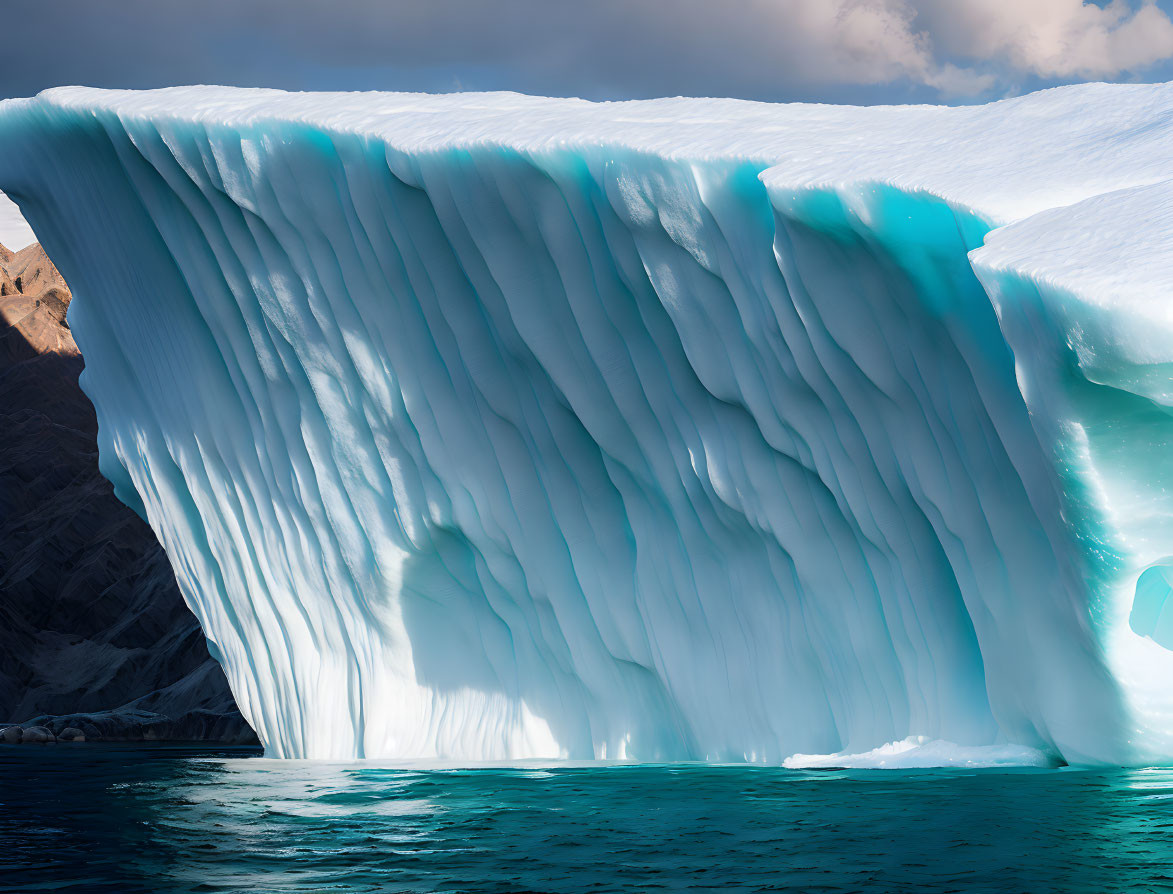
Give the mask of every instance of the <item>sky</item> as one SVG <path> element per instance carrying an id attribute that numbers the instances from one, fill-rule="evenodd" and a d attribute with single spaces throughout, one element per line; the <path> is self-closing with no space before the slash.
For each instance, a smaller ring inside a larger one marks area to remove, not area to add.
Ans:
<path id="1" fill-rule="evenodd" d="M 867 103 L 980 102 L 1077 81 L 1173 81 L 1173 0 L 604 0 L 63 0 L 3 0 L 4 45 L 0 52 L 0 98 L 26 96 L 60 84 L 140 88 L 199 83 L 278 87 L 295 90 L 505 90 L 602 100 L 682 95 L 735 97 L 760 100 Z M 0 244 L 29 237 L 14 228 L 11 206 L 0 199 Z"/>
<path id="2" fill-rule="evenodd" d="M 6 39 L 0 54 L 0 97 L 25 96 L 62 83 L 125 88 L 210 83 L 295 89 L 499 90 L 612 99 L 675 95 L 724 95 L 751 99 L 847 102 L 973 102 L 1024 92 L 1051 84 L 1088 80 L 1173 79 L 1173 0 L 826 0 L 297 0 L 3 0 Z"/>
<path id="3" fill-rule="evenodd" d="M 18 250 L 37 240 L 33 232 L 21 216 L 15 204 L 0 191 L 0 244 L 12 250 Z"/>

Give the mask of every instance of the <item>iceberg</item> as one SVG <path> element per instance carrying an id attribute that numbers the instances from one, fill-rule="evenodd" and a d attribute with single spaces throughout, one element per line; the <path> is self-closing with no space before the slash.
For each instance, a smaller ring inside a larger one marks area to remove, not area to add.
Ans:
<path id="1" fill-rule="evenodd" d="M 151 523 L 247 718 L 272 756 L 327 759 L 816 761 L 1005 763 L 1148 763 L 1173 757 L 1173 279 L 1172 85 L 1078 85 L 981 106 L 856 108 L 680 98 L 603 104 L 505 94 L 306 94 L 205 87 L 140 92 L 66 88 L 0 104 L 0 180 L 75 291 L 68 321 L 87 362 L 82 384 L 98 411 L 101 465 L 119 497 Z"/>

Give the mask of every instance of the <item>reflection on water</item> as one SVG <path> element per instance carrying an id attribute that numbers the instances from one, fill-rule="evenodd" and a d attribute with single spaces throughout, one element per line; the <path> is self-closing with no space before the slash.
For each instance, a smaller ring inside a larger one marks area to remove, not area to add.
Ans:
<path id="1" fill-rule="evenodd" d="M 456 770 L 268 761 L 245 752 L 90 746 L 0 747 L 0 890 L 217 892 L 352 891 L 568 892 L 622 890 L 981 891 L 1173 891 L 1173 770 L 801 771 L 757 767 L 655 766 L 558 766 Z"/>

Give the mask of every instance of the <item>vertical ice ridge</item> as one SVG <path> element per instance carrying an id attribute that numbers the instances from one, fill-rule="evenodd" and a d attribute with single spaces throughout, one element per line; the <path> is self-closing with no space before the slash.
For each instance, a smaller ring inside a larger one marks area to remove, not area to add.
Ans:
<path id="1" fill-rule="evenodd" d="M 969 257 L 990 296 L 1016 360 L 1016 372 L 1035 428 L 1058 472 L 1060 495 L 1073 540 L 1080 545 L 1081 570 L 1089 584 L 1088 621 L 1103 647 L 1108 670 L 1121 686 L 1129 712 L 1129 733 L 1139 761 L 1163 761 L 1173 748 L 1168 719 L 1173 708 L 1167 683 L 1173 668 L 1173 653 L 1158 630 L 1138 623 L 1149 586 L 1163 574 L 1173 537 L 1169 503 L 1171 469 L 1167 456 L 1170 438 L 1169 387 L 1169 198 L 1173 188 L 1168 182 L 1115 191 L 1065 207 L 1046 211 L 998 231 Z"/>
<path id="2" fill-rule="evenodd" d="M 262 582 L 269 576 L 258 567 L 259 561 L 252 547 L 253 542 L 263 537 L 265 529 L 274 530 L 271 526 L 253 524 L 249 534 L 250 525 L 246 521 L 239 526 L 233 541 L 243 544 L 241 553 L 250 557 L 249 562 L 253 569 L 245 574 L 251 582 L 248 586 L 249 591 L 262 599 L 268 588 Z M 318 636 L 316 624 L 296 593 L 290 592 L 290 596 L 302 619 L 310 646 L 317 653 L 329 653 L 341 649 L 345 651 L 349 646 L 346 640 L 323 643 Z M 136 146 L 145 161 L 149 162 L 160 157 L 160 153 L 148 151 L 154 142 L 155 133 L 149 133 L 139 135 Z M 287 636 L 285 627 L 279 624 L 274 632 L 280 634 L 285 650 L 285 666 L 292 668 L 298 664 L 294 656 L 294 647 Z M 305 685 L 293 674 L 288 684 L 292 690 L 294 698 L 298 698 Z M 304 728 L 304 719 L 294 716 L 294 720 L 302 719 L 302 728 L 298 739 L 293 740 L 293 749 L 302 748 L 307 734 Z M 226 360 L 240 354 L 222 348 L 219 355 Z M 223 481 L 232 481 L 232 475 L 225 466 L 221 472 Z M 237 510 L 229 504 L 225 517 L 230 519 Z M 240 496 L 239 487 L 223 491 L 226 497 L 234 490 Z M 273 615 L 280 616 L 282 610 L 274 604 Z M 244 246 L 244 242 L 228 239 L 229 244 Z M 244 303 L 244 292 L 240 291 L 237 296 L 239 302 Z M 195 168 L 188 165 L 188 174 L 194 174 Z M 171 157 L 169 153 L 161 153 L 166 159 Z M 241 393 L 248 393 L 250 389 L 240 389 Z M 193 183 L 198 191 L 200 184 Z"/>
<path id="3" fill-rule="evenodd" d="M 863 185 L 845 187 L 842 193 L 777 194 L 776 203 L 786 221 L 803 228 L 798 234 L 806 246 L 794 250 L 800 264 L 824 277 L 828 273 L 815 267 L 821 251 L 832 257 L 861 241 L 886 255 L 900 278 L 911 276 L 912 294 L 930 299 L 927 316 L 912 323 L 937 329 L 940 320 L 963 337 L 991 335 L 986 347 L 977 342 L 978 362 L 986 361 L 985 375 L 969 374 L 976 348 L 961 361 L 941 370 L 960 369 L 967 374 L 950 386 L 946 402 L 942 392 L 923 394 L 914 402 L 927 409 L 939 404 L 948 410 L 963 405 L 976 386 L 977 407 L 996 409 L 980 427 L 986 434 L 978 438 L 949 433 L 947 425 L 925 441 L 946 448 L 937 471 L 932 463 L 903 468 L 898 479 L 916 485 L 911 496 L 932 516 L 936 537 L 949 556 L 947 574 L 958 580 L 965 603 L 965 622 L 973 620 L 995 718 L 1012 738 L 1058 741 L 1067 731 L 1057 731 L 1048 716 L 1057 700 L 1047 687 L 1065 688 L 1051 674 L 1051 668 L 1067 664 L 1053 659 L 1052 649 L 1069 652 L 1071 659 L 1098 648 L 1086 630 L 1086 594 L 1070 554 L 1062 552 L 1067 530 L 1056 504 L 1041 516 L 1018 482 L 1025 473 L 1037 488 L 1055 480 L 1025 417 L 989 300 L 969 271 L 964 255 L 972 246 L 956 226 L 933 225 L 942 212 L 953 215 L 946 202 Z M 1040 635 L 1018 648 L 1038 651 L 1041 663 L 1029 680 L 1006 686 L 1003 647 L 1008 622 L 1050 604 L 1064 624 L 1049 644 Z M 1101 694 L 1092 703 L 1105 706 L 1110 718 L 1116 701 L 1108 677 L 1092 665 L 1085 682 Z M 918 240 L 907 238 L 907 229 L 924 226 L 938 260 L 918 254 Z M 868 261 L 860 257 L 840 267 L 866 289 Z M 951 504 L 968 490 L 979 511 L 959 515 Z M 962 236 L 955 249 L 942 251 L 938 236 L 951 229 Z M 1031 587 L 1033 602 L 1024 613 L 1015 600 L 1016 588 Z M 940 264 L 953 271 L 950 290 L 931 287 L 941 280 Z M 927 359 L 940 352 L 926 344 L 906 356 Z M 971 490 L 989 474 L 997 475 L 999 487 Z M 994 447 L 987 460 L 971 450 L 983 443 Z M 988 357 L 1002 351 L 1001 370 L 989 367 Z M 948 416 L 924 417 L 933 427 L 947 424 Z M 898 345 L 905 337 L 894 333 L 877 342 Z M 980 570 L 971 563 L 984 552 L 997 561 L 983 560 Z M 884 228 L 885 220 L 894 220 L 898 241 Z M 852 290 L 839 287 L 829 294 L 849 295 Z M 851 415 L 866 419 L 866 411 L 856 408 Z M 895 280 L 896 295 L 909 287 Z M 940 305 L 941 300 L 961 300 L 956 306 Z M 934 497 L 947 485 L 949 498 Z M 901 443 L 893 431 L 884 440 Z M 841 393 L 858 393 L 858 389 L 839 387 Z M 948 322 L 960 315 L 963 327 Z M 1012 460 L 1003 445 L 1015 448 Z M 824 249 L 818 242 L 829 239 L 832 244 Z M 995 400 L 979 393 L 993 390 Z M 917 611 L 919 617 L 931 617 L 931 612 Z M 938 344 L 952 344 L 951 336 Z"/>

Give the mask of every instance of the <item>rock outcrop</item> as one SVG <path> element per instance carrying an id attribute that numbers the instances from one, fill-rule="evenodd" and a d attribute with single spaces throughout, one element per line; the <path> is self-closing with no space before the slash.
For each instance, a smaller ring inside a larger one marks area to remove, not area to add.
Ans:
<path id="1" fill-rule="evenodd" d="M 209 739 L 234 742 L 256 741 L 237 709 L 220 667 L 209 655 L 197 622 L 181 599 L 166 557 L 148 526 L 117 500 L 98 468 L 95 411 L 77 383 L 84 364 L 65 319 L 71 291 L 41 247 L 37 243 L 15 253 L 0 245 L 0 720 L 61 733 L 67 726 L 83 730 L 86 739 Z"/>

